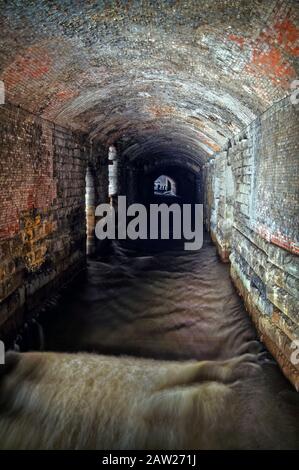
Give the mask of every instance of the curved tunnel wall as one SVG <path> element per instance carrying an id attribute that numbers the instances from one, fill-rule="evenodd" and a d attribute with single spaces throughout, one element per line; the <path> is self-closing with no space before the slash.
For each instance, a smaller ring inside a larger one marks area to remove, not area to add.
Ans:
<path id="1" fill-rule="evenodd" d="M 298 114 L 289 102 L 290 84 L 298 75 L 299 21 L 297 2 L 290 0 L 234 0 L 226 3 L 205 1 L 176 2 L 175 9 L 171 2 L 130 2 L 126 7 L 120 3 L 101 5 L 97 2 L 74 2 L 61 8 L 61 1 L 1 2 L 1 46 L 0 77 L 5 87 L 5 102 L 0 109 L 1 136 L 0 235 L 0 324 L 1 332 L 15 330 L 22 322 L 60 282 L 84 266 L 86 246 L 85 179 L 87 164 L 91 165 L 95 180 L 95 204 L 108 200 L 108 147 L 115 144 L 119 157 L 119 193 L 128 195 L 132 202 L 143 192 L 135 183 L 156 172 L 182 172 L 190 182 L 195 175 L 196 198 L 205 201 L 207 224 L 224 260 L 230 258 L 240 281 L 237 287 L 255 308 L 261 334 L 272 338 L 274 353 L 294 383 L 298 384 L 298 372 L 290 366 L 291 342 L 298 334 L 298 316 L 293 302 L 298 296 L 294 283 L 298 276 L 296 257 L 298 246 L 293 224 L 296 220 L 298 168 L 297 154 Z M 245 139 L 240 133 L 255 121 Z"/>
<path id="2" fill-rule="evenodd" d="M 299 298 L 297 286 L 299 278 L 298 259 L 299 249 L 298 230 L 299 222 L 298 179 L 299 175 L 297 141 L 299 133 L 299 120 L 298 111 L 287 97 L 273 106 L 243 132 L 236 136 L 228 144 L 204 169 L 206 216 L 207 223 L 222 260 L 230 262 L 231 276 L 244 301 L 262 339 L 281 366 L 285 374 L 299 391 L 299 372 L 296 348 L 299 330 L 298 303 Z"/>

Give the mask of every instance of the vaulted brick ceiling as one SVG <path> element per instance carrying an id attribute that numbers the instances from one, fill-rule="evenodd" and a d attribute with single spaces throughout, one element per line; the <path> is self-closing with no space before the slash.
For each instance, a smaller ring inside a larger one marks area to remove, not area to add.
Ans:
<path id="1" fill-rule="evenodd" d="M 1 32 L 0 77 L 5 83 L 8 100 L 59 124 L 89 133 L 91 138 L 98 138 L 105 144 L 117 143 L 124 149 L 132 148 L 132 152 L 156 152 L 171 147 L 173 151 L 188 152 L 204 160 L 223 145 L 227 138 L 236 133 L 273 103 L 288 94 L 290 82 L 298 76 L 299 37 L 298 0 L 202 0 L 154 1 L 136 0 L 101 2 L 93 1 L 0 0 L 1 10 L 0 28 Z"/>

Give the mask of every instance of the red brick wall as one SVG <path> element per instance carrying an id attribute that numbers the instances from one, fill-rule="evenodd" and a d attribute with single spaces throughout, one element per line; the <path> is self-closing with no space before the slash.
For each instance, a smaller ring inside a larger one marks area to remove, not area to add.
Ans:
<path id="1" fill-rule="evenodd" d="M 85 177 L 87 161 L 90 152 L 83 135 L 69 131 L 52 123 L 42 120 L 19 108 L 6 104 L 0 107 L 0 144 L 1 148 L 0 171 L 0 330 L 3 334 L 16 328 L 23 320 L 23 314 L 35 306 L 42 299 L 42 292 L 49 294 L 47 287 L 53 284 L 65 273 L 81 266 L 85 259 L 86 230 L 85 225 Z"/>

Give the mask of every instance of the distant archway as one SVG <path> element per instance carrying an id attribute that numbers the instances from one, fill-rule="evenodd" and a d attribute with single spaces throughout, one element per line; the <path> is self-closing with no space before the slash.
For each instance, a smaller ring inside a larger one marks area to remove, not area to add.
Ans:
<path id="1" fill-rule="evenodd" d="M 160 175 L 154 182 L 154 193 L 157 195 L 161 194 L 159 195 L 176 196 L 177 194 L 177 190 L 175 180 L 170 177 L 166 175 Z"/>

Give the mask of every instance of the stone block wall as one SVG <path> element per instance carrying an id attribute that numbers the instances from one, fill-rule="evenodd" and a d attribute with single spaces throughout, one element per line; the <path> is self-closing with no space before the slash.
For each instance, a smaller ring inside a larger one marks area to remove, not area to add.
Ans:
<path id="1" fill-rule="evenodd" d="M 288 97 L 274 105 L 247 128 L 228 143 L 204 169 L 205 181 L 205 219 L 222 260 L 230 262 L 231 276 L 238 290 L 242 296 L 256 326 L 260 336 L 279 363 L 285 374 L 299 391 L 299 369 L 297 347 L 295 341 L 299 341 L 299 311 L 298 307 L 299 293 L 299 245 L 298 238 L 299 216 L 299 113 L 291 104 Z"/>
<path id="2" fill-rule="evenodd" d="M 84 135 L 70 131 L 47 121 L 42 120 L 19 108 L 6 104 L 0 108 L 0 144 L 1 148 L 0 167 L 0 337 L 3 338 L 13 334 L 32 310 L 62 282 L 85 265 L 86 243 L 85 182 L 87 163 L 91 164 L 96 172 L 100 169 L 99 156 L 96 148 L 92 151 Z M 95 181 L 99 198 L 104 196 L 99 188 L 102 176 L 96 176 Z"/>

